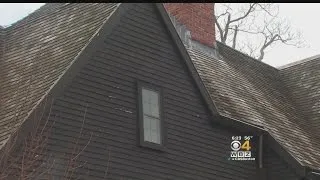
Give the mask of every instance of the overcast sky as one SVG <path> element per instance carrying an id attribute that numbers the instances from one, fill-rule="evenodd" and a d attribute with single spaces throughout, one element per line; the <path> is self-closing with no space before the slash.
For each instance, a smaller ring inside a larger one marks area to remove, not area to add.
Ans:
<path id="1" fill-rule="evenodd" d="M 276 67 L 292 62 L 299 60 L 315 55 L 320 54 L 320 24 L 318 23 L 318 19 L 320 16 L 320 3 L 316 4 L 317 3 L 280 3 L 279 16 L 287 18 L 291 21 L 291 25 L 295 28 L 298 28 L 303 34 L 304 39 L 308 45 L 307 47 L 303 48 L 297 48 L 289 46 L 282 45 L 278 45 L 267 51 L 266 55 L 263 61 L 266 63 Z M 0 25 L 5 26 L 9 25 L 19 20 L 40 7 L 44 3 L 0 3 Z"/>

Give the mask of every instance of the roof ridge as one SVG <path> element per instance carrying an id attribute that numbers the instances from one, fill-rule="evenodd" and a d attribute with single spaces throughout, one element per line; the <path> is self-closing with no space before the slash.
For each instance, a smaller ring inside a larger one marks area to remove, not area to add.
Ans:
<path id="1" fill-rule="evenodd" d="M 279 70 L 285 69 L 290 67 L 298 65 L 304 63 L 318 59 L 320 59 L 320 54 L 316 54 L 318 55 L 311 56 L 297 61 L 293 62 L 277 67 Z"/>
<path id="2" fill-rule="evenodd" d="M 220 45 L 222 45 L 234 51 L 236 51 L 236 52 L 241 54 L 256 62 L 257 62 L 270 67 L 273 69 L 278 71 L 280 69 L 277 69 L 277 68 L 270 65 L 262 61 L 257 60 L 257 59 L 250 56 L 249 55 L 242 52 L 234 48 L 222 43 L 223 42 L 217 41 L 216 42 Z"/>

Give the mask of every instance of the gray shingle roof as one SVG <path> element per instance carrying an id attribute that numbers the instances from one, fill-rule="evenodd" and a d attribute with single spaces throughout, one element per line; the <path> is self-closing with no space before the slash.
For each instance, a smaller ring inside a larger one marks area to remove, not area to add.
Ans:
<path id="1" fill-rule="evenodd" d="M 312 167 L 316 169 L 320 169 L 320 141 L 314 137 L 314 133 L 307 119 L 301 117 L 298 110 L 293 104 L 286 87 L 281 78 L 280 71 L 272 67 L 247 56 L 225 45 L 218 43 L 219 52 L 223 58 L 219 59 L 213 57 L 196 50 L 188 49 L 188 52 L 207 90 L 208 90 L 212 100 L 216 106 L 220 115 L 233 119 L 264 127 L 285 149 L 303 165 Z"/>
<path id="2" fill-rule="evenodd" d="M 0 59 L 0 149 L 6 141 L 10 135 L 26 118 L 30 112 L 48 92 L 59 78 L 68 68 L 73 61 L 103 24 L 108 17 L 116 8 L 116 4 L 78 4 L 57 3 L 45 5 L 24 19 L 5 29 L 6 33 L 4 46 Z M 309 101 L 318 100 L 311 98 L 318 97 L 316 92 L 298 88 L 302 83 L 296 83 L 297 78 L 307 77 L 305 85 L 314 87 L 319 93 L 319 84 L 313 84 L 313 78 L 320 76 L 318 71 L 306 76 L 309 66 L 303 71 L 293 68 L 290 72 L 286 69 L 281 71 L 251 58 L 218 42 L 219 51 L 223 58 L 219 60 L 196 50 L 187 49 L 190 56 L 204 84 L 219 112 L 222 116 L 264 127 L 279 143 L 303 165 L 318 169 L 320 168 L 320 143 L 315 137 L 308 119 L 303 116 L 307 111 L 301 107 L 303 114 L 300 110 L 300 106 L 295 106 L 299 99 L 292 100 L 290 94 L 281 77 L 283 76 L 289 88 L 294 96 L 300 93 L 301 100 L 304 95 L 309 95 Z M 305 108 L 318 107 L 317 101 Z M 291 74 L 296 72 L 302 76 L 291 77 Z M 307 104 L 301 101 L 297 104 Z M 315 117 L 318 117 L 316 108 Z"/>
<path id="3" fill-rule="evenodd" d="M 10 135 L 26 118 L 30 112 L 51 88 L 63 73 L 67 70 L 69 66 L 90 40 L 108 17 L 116 8 L 118 4 L 97 4 L 83 4 L 54 3 L 52 4 L 47 4 L 25 18 L 5 29 L 6 33 L 5 38 L 5 45 L 3 49 L 3 53 L 0 57 L 0 116 L 0 148 L 4 145 Z"/>
<path id="4" fill-rule="evenodd" d="M 0 60 L 3 53 L 4 38 L 5 36 L 5 30 L 1 25 L 0 28 Z"/>
<path id="5" fill-rule="evenodd" d="M 283 79 L 291 93 L 291 96 L 294 102 L 297 106 L 302 112 L 301 113 L 314 127 L 320 135 L 320 54 L 297 62 L 283 67 L 280 70 L 280 72 L 283 77 Z"/>

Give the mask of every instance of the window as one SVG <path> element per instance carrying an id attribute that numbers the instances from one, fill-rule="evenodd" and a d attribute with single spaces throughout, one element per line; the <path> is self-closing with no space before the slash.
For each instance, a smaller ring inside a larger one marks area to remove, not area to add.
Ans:
<path id="1" fill-rule="evenodd" d="M 140 145 L 149 147 L 154 148 L 160 148 L 163 144 L 163 138 L 162 134 L 163 124 L 161 109 L 162 105 L 161 104 L 161 92 L 160 88 L 152 86 L 153 85 L 139 83 L 138 87 L 139 95 L 139 111 L 140 109 L 139 115 Z"/>

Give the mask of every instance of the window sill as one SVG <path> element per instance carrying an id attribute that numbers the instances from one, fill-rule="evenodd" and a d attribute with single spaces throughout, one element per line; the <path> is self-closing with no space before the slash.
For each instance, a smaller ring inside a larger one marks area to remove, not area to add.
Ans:
<path id="1" fill-rule="evenodd" d="M 144 141 L 142 142 L 140 142 L 140 146 L 143 147 L 148 148 L 159 151 L 164 152 L 168 151 L 167 150 L 163 145 L 153 143 Z"/>

